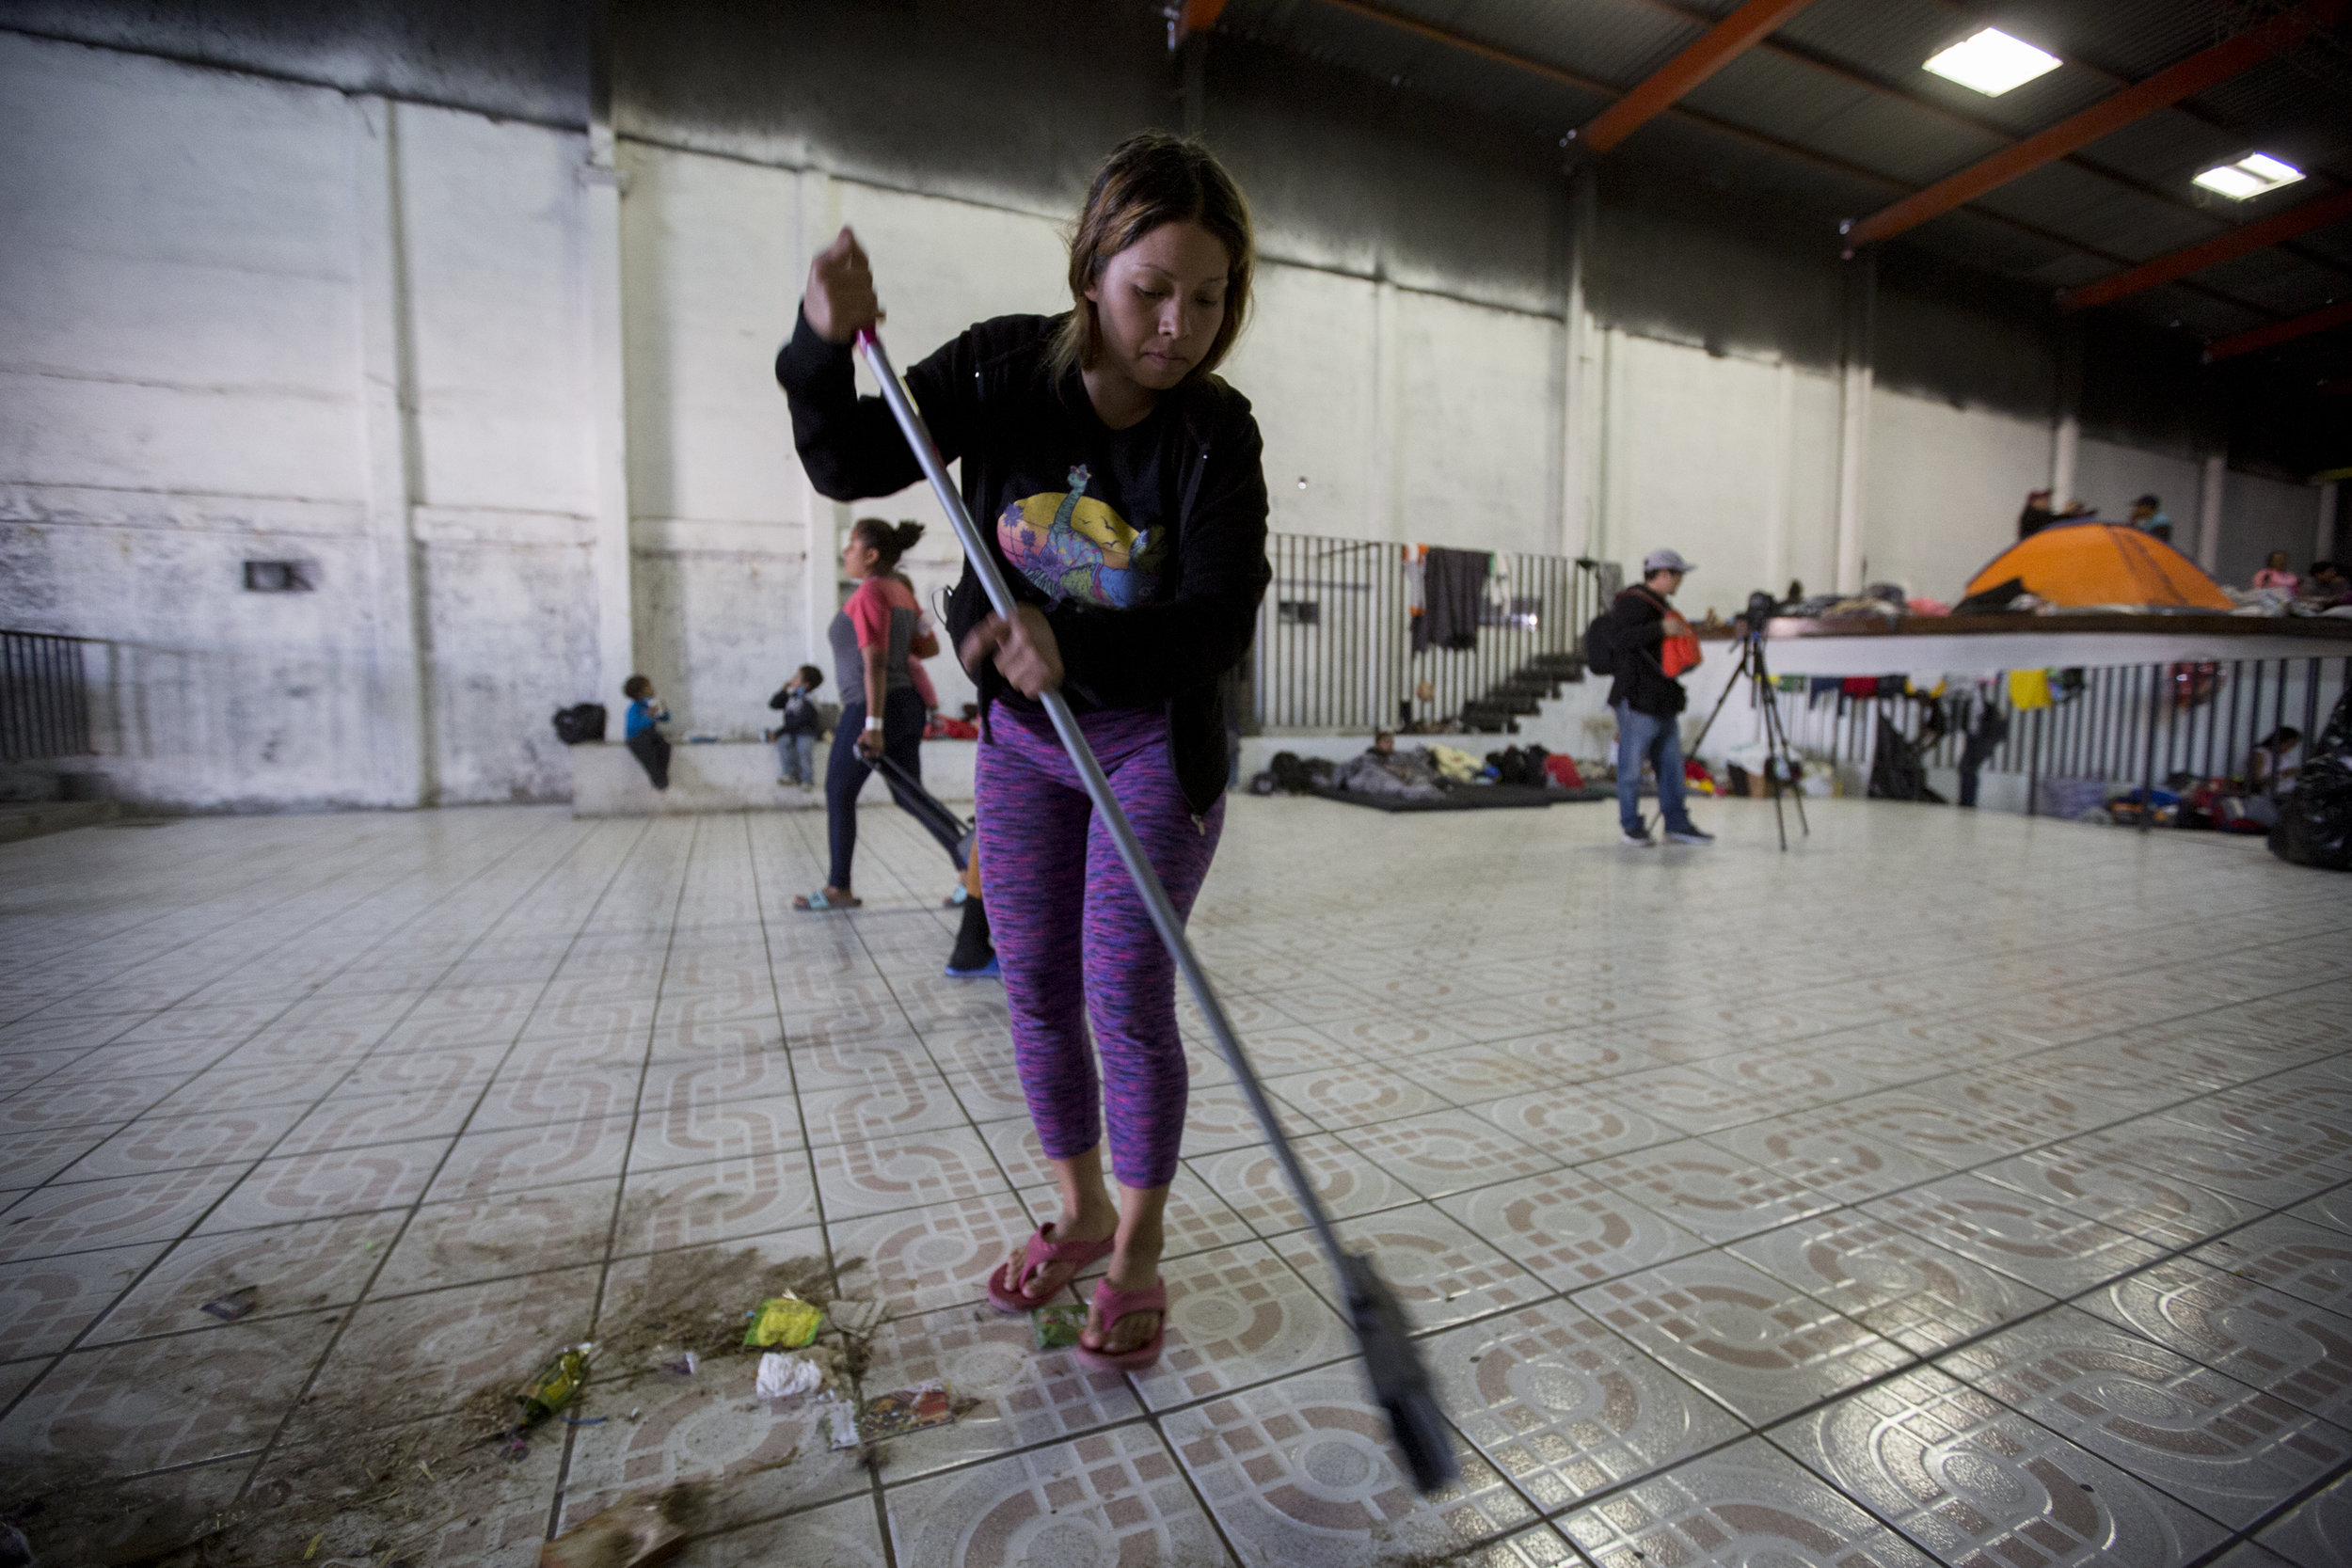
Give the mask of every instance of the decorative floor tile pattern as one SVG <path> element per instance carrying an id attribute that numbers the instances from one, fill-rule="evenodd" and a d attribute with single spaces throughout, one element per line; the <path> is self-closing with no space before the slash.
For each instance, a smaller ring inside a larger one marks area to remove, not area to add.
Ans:
<path id="1" fill-rule="evenodd" d="M 1439 1200 L 1437 1205 L 1558 1291 L 1573 1291 L 1706 1248 L 1704 1240 L 1656 1213 L 1582 1168 L 1551 1172 L 1477 1189 Z"/>
<path id="2" fill-rule="evenodd" d="M 1084 1564 L 1169 1563 L 1228 1564 L 1232 1561 L 1160 1433 L 1140 1423 L 1106 1431 L 915 1482 L 891 1497 L 891 1531 L 898 1561 L 951 1568 L 988 1568 L 1026 1562 Z"/>
<path id="3" fill-rule="evenodd" d="M 2339 1481 L 2297 1507 L 2291 1514 L 2260 1532 L 2259 1539 L 2262 1546 L 2297 1568 L 2325 1568 L 2352 1560 L 2352 1477 Z"/>
<path id="4" fill-rule="evenodd" d="M 1462 1481 L 1429 1498 L 1419 1497 L 1396 1462 L 1380 1411 L 1366 1403 L 1360 1369 L 1351 1364 L 1291 1377 L 1190 1407 L 1162 1420 L 1169 1447 L 1182 1462 L 1246 1564 L 1313 1568 L 1440 1560 L 1506 1537 L 1535 1519 L 1534 1509 L 1474 1451 L 1461 1453 Z"/>
<path id="5" fill-rule="evenodd" d="M 1644 1568 L 1656 1563 L 1734 1568 L 1758 1563 L 1819 1564 L 1822 1568 L 1931 1568 L 1933 1560 L 1760 1439 L 1751 1439 L 1681 1465 L 1564 1519 L 1563 1529 L 1599 1568 Z"/>
<path id="6" fill-rule="evenodd" d="M 1595 1492 L 1639 1479 L 1743 1435 L 1743 1426 L 1726 1412 L 1574 1306 L 1555 1299 L 1436 1336 L 1426 1344 L 1441 1402 L 1467 1439 L 1547 1514 L 1570 1507 Z"/>
<path id="7" fill-rule="evenodd" d="M 1733 1244 L 1728 1251 L 1920 1355 L 1930 1355 L 2051 1305 L 2052 1298 L 1979 1263 L 1928 1243 L 1887 1223 L 1851 1211 L 1841 1211 L 1808 1219 Z"/>
<path id="8" fill-rule="evenodd" d="M 1938 1367 L 2225 1524 L 2245 1528 L 2280 1500 L 2352 1461 L 2352 1433 L 2076 1309 L 2063 1307 L 1941 1359 Z"/>
<path id="9" fill-rule="evenodd" d="M 1727 1254 L 1712 1251 L 1577 1293 L 1575 1303 L 1752 1423 L 1760 1425 L 1904 1365 L 1910 1358 L 1899 1347 L 1807 1297 L 1793 1295 L 1781 1282 Z"/>
<path id="10" fill-rule="evenodd" d="M 1434 1504 L 1402 1488 L 1303 1217 L 1187 997 L 1188 1130 L 1167 1218 L 1168 1354 L 1135 1379 L 1090 1374 L 982 1305 L 985 1276 L 1059 1205 L 1013 1065 L 999 987 L 937 978 L 953 930 L 933 845 L 886 805 L 865 819 L 866 910 L 819 920 L 788 911 L 824 856 L 814 815 L 585 822 L 540 808 L 183 822 L 142 835 L 85 832 L 1 847 L 0 1220 L 0 1512 L 35 1491 L 90 1516 L 99 1557 L 241 1506 L 231 1557 L 524 1567 L 547 1532 L 639 1487 L 696 1486 L 695 1564 L 1348 1564 L 1444 1560 L 1496 1568 L 1830 1563 L 2339 1562 L 2352 1529 L 2352 1067 L 2339 965 L 2352 928 L 2341 890 L 2247 847 L 1828 800 L 1788 857 L 1747 802 L 1715 804 L 1718 847 L 1674 863 L 1617 852 L 1605 811 L 1422 820 L 1374 856 L 1355 815 L 1311 801 L 1239 800 L 1192 929 L 1348 1243 L 1371 1251 L 1413 1319 L 1472 1475 Z M 761 1279 L 825 1277 L 883 1307 L 860 1390 L 941 1378 L 960 1417 L 865 1455 L 829 1448 L 810 1402 L 757 1400 L 734 1323 Z M 569 1425 L 513 1463 L 443 1468 L 556 1346 L 594 1336 L 606 1348 Z M 428 1518 L 346 1472 L 352 1436 L 370 1456 L 427 1458 L 453 1513 Z M 662 1370 L 655 1341 L 691 1331 L 715 1347 L 691 1379 Z M 1660 886 L 1684 875 L 1706 896 L 1707 940 Z"/>
<path id="11" fill-rule="evenodd" d="M 2236 1275 L 2224 1274 L 2187 1259 L 2174 1259 L 2121 1280 L 2081 1299 L 2083 1308 L 2278 1398 L 2352 1429 L 2352 1320 Z"/>
<path id="12" fill-rule="evenodd" d="M 2057 1206 L 1964 1173 L 1863 1206 L 1865 1213 L 2009 1275 L 2042 1291 L 2068 1296 L 2162 1256 L 2157 1245 Z"/>
<path id="13" fill-rule="evenodd" d="M 1986 1396 L 1931 1370 L 1923 1368 L 1852 1396 L 1769 1433 L 1773 1442 L 1947 1563 L 2130 1564 L 2162 1568 L 2189 1562 L 2227 1536 L 2214 1522 Z"/>

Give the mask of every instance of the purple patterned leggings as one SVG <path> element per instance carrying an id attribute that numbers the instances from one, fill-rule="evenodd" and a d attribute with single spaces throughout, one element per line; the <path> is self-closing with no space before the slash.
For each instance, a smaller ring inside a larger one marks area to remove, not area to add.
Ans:
<path id="1" fill-rule="evenodd" d="M 1185 1111 L 1187 1069 L 1175 1015 L 1175 969 L 1045 715 L 1018 713 L 1000 704 L 977 752 L 977 812 L 985 900 L 1006 986 L 1018 1069 L 1041 1147 L 1052 1159 L 1075 1158 L 1100 1141 L 1105 1097 L 1112 1168 L 1121 1185 L 1136 1189 L 1168 1185 L 1175 1173 Z M 1192 816 L 1168 755 L 1168 721 L 1158 710 L 1119 710 L 1088 715 L 1079 721 L 1180 914 L 1188 915 L 1214 856 L 1225 810 L 1221 799 L 1203 819 Z M 1100 1087 L 1088 1026 L 1101 1055 Z"/>

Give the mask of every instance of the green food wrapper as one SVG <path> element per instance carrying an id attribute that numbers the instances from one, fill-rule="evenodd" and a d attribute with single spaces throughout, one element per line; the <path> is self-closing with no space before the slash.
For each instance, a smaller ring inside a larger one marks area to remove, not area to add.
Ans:
<path id="1" fill-rule="evenodd" d="M 1078 1306 L 1057 1305 L 1034 1309 L 1031 1314 L 1037 1350 L 1050 1350 L 1076 1346 L 1086 1323 L 1087 1309 Z"/>
<path id="2" fill-rule="evenodd" d="M 584 1343 L 566 1350 L 550 1362 L 517 1399 L 522 1408 L 522 1423 L 528 1425 L 542 1421 L 569 1403 L 587 1376 L 589 1344 Z"/>
<path id="3" fill-rule="evenodd" d="M 742 1343 L 749 1348 L 766 1348 L 780 1345 L 788 1348 L 805 1347 L 814 1340 L 824 1315 L 818 1307 L 789 1294 L 764 1300 L 755 1313 Z"/>

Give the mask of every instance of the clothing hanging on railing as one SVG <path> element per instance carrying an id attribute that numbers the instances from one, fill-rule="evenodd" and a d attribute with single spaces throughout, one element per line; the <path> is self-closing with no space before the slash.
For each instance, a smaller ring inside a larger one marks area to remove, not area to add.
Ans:
<path id="1" fill-rule="evenodd" d="M 1463 652 L 1474 648 L 1491 558 L 1487 553 L 1432 546 L 1427 549 L 1423 571 L 1424 612 L 1413 625 L 1412 649 L 1417 654 L 1436 646 Z"/>

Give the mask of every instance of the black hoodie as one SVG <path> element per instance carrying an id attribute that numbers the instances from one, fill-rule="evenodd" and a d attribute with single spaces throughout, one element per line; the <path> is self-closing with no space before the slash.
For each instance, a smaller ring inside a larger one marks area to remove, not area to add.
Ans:
<path id="1" fill-rule="evenodd" d="M 1608 702 L 1628 704 L 1634 711 L 1656 717 L 1670 717 L 1682 712 L 1688 700 L 1679 681 L 1665 674 L 1659 651 L 1665 635 L 1664 620 L 1671 607 L 1645 584 L 1635 584 L 1621 591 L 1608 610 L 1595 621 L 1591 635 L 1606 639 L 1613 677 Z"/>
<path id="2" fill-rule="evenodd" d="M 1078 709 L 1163 707 L 1170 722 L 1170 757 L 1192 810 L 1205 813 L 1224 790 L 1229 766 L 1219 680 L 1246 656 L 1270 571 L 1265 555 L 1267 498 L 1261 467 L 1262 442 L 1247 399 L 1213 375 L 1165 393 L 1146 426 L 1158 445 L 1140 468 L 1139 493 L 1123 499 L 1137 526 L 1160 532 L 1152 553 L 1160 564 L 1136 604 L 1120 609 L 1051 596 L 1006 558 L 997 523 L 1011 505 L 1062 488 L 1077 464 L 1099 463 L 1104 443 L 1119 438 L 1100 423 L 1074 371 L 1056 379 L 1046 356 L 1061 317 L 1010 316 L 979 323 L 908 370 L 905 378 L 944 460 L 962 460 L 961 494 L 1017 599 L 1044 608 L 1066 668 L 1065 691 Z M 839 501 L 893 494 L 922 479 L 920 467 L 884 404 L 855 394 L 851 351 L 819 338 L 802 316 L 775 368 L 790 405 L 797 449 L 817 490 Z M 948 633 L 956 645 L 990 610 L 969 562 L 949 602 Z M 998 699 L 1027 706 L 990 664 L 975 673 L 984 711 Z"/>

